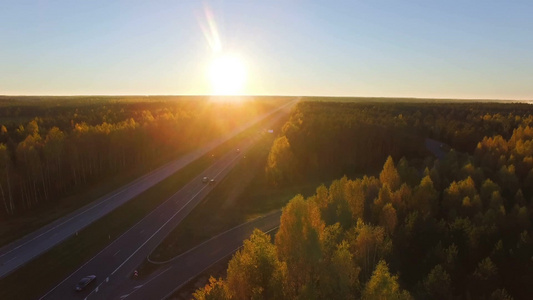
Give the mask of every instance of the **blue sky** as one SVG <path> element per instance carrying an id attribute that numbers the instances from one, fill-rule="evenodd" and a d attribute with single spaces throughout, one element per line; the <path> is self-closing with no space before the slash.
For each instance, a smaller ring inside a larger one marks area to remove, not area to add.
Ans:
<path id="1" fill-rule="evenodd" d="M 210 83 L 207 74 L 213 55 L 201 27 L 207 24 L 206 9 L 212 12 L 220 37 L 223 52 L 238 53 L 245 63 L 248 75 L 245 93 L 249 94 L 472 98 L 533 99 L 533 1 L 430 1 L 303 1 L 299 0 L 275 1 L 15 1 L 0 1 L 0 94 L 53 95 L 96 94 L 210 94 Z"/>

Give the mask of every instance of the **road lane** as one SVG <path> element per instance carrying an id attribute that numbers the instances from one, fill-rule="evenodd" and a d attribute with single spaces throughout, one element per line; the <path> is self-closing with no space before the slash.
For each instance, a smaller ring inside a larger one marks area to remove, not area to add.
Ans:
<path id="1" fill-rule="evenodd" d="M 425 140 L 425 145 L 428 150 L 437 158 L 440 160 L 443 160 L 447 152 L 443 149 L 451 149 L 451 147 L 439 141 L 427 138 Z"/>
<path id="2" fill-rule="evenodd" d="M 120 287 L 116 289 L 114 294 L 108 299 L 125 299 L 129 300 L 142 299 L 164 299 L 186 284 L 214 264 L 232 254 L 242 247 L 243 241 L 249 237 L 255 228 L 267 232 L 278 227 L 280 222 L 281 210 L 280 210 L 264 216 L 238 226 L 216 236 L 164 264 L 161 270 L 142 280 L 129 279 Z"/>
<path id="3" fill-rule="evenodd" d="M 212 185 L 201 183 L 201 177 L 206 176 L 217 179 L 215 185 L 227 174 L 246 150 L 254 144 L 260 136 L 244 141 L 239 147 L 243 150 L 240 154 L 232 151 L 215 161 L 213 165 L 204 172 L 195 178 L 113 242 L 98 254 L 73 273 L 40 299 L 68 299 L 75 298 L 104 299 L 108 298 L 115 288 L 125 282 L 136 267 L 142 262 L 152 249 L 158 245 L 194 208 L 211 191 Z M 88 274 L 97 275 L 96 288 L 79 293 L 74 292 L 73 287 L 77 281 Z M 272 124 L 288 112 L 284 111 L 268 122 Z"/>
<path id="4" fill-rule="evenodd" d="M 211 151 L 221 144 L 247 129 L 247 128 L 281 110 L 286 109 L 295 103 L 292 101 L 247 123 L 228 134 L 207 144 L 203 147 L 163 166 L 137 179 L 123 187 L 63 217 L 20 239 L 0 248 L 0 279 L 61 242 L 74 235 L 79 231 L 87 226 L 148 189 L 202 156 Z"/>

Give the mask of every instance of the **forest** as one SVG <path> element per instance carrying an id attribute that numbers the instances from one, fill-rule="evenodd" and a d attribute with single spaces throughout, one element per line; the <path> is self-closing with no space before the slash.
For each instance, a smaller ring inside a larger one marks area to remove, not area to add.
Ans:
<path id="1" fill-rule="evenodd" d="M 533 276 L 533 107 L 519 103 L 366 103 L 303 101 L 297 105 L 271 149 L 265 169 L 273 188 L 319 178 L 332 184 L 319 186 L 311 197 L 296 195 L 283 209 L 279 228 L 273 239 L 257 229 L 230 261 L 224 278 L 211 278 L 208 284 L 194 293 L 195 299 L 531 299 Z M 435 158 L 423 143 L 426 137 L 441 141 L 446 153 L 442 159 Z"/>
<path id="2" fill-rule="evenodd" d="M 1 202 L 0 219 L 14 218 L 27 212 L 38 209 L 44 204 L 51 206 L 64 196 L 70 195 L 112 176 L 127 173 L 135 166 L 149 166 L 164 163 L 227 133 L 279 104 L 282 98 L 255 97 L 243 102 L 232 102 L 221 99 L 214 101 L 208 97 L 190 96 L 108 97 L 12 97 L 4 96 L 0 99 L 0 196 Z"/>

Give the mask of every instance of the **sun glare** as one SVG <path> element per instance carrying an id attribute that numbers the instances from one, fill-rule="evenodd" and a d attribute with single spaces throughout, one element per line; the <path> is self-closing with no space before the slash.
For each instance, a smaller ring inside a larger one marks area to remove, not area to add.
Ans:
<path id="1" fill-rule="evenodd" d="M 230 55 L 224 55 L 214 59 L 211 65 L 209 72 L 213 94 L 220 95 L 238 95 L 243 94 L 246 80 L 246 70 L 245 65 L 242 60 L 238 56 Z"/>

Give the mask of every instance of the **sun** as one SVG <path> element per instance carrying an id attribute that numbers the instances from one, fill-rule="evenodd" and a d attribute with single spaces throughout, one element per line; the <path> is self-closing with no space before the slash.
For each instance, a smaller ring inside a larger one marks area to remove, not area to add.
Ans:
<path id="1" fill-rule="evenodd" d="M 212 61 L 209 72 L 209 75 L 211 82 L 213 94 L 220 95 L 238 95 L 243 93 L 244 91 L 246 80 L 246 70 L 244 62 L 239 56 L 233 55 L 223 55 L 217 57 Z"/>

